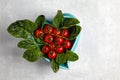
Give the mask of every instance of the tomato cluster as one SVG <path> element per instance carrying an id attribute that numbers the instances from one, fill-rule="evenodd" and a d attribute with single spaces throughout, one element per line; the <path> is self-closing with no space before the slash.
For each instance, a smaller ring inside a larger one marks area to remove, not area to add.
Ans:
<path id="1" fill-rule="evenodd" d="M 71 42 L 72 41 L 68 40 L 69 34 L 69 30 L 67 29 L 61 29 L 55 28 L 51 25 L 49 24 L 45 24 L 47 25 L 44 25 L 43 29 L 37 28 L 34 32 L 35 37 L 43 39 L 45 43 L 46 44 L 41 47 L 41 51 L 46 55 L 47 55 L 47 57 L 51 59 L 55 59 L 57 55 L 57 54 L 61 54 L 62 53 L 66 50 L 71 48 Z"/>

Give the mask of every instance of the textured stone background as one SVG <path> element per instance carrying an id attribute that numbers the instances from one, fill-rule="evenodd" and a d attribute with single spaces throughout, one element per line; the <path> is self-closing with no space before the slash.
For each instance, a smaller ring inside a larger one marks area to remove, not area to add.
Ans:
<path id="1" fill-rule="evenodd" d="M 120 0 L 0 0 L 0 80 L 120 80 L 120 27 Z M 64 12 L 72 13 L 73 14 L 81 21 L 81 25 L 83 29 L 81 33 L 81 38 L 78 46 L 75 51 L 80 57 L 80 59 L 76 62 L 70 63 L 70 68 L 71 69 L 67 70 L 60 69 L 58 73 L 53 73 L 50 67 L 49 63 L 41 59 L 39 59 L 39 61 L 34 63 L 30 63 L 23 59 L 22 55 L 25 50 L 17 48 L 17 43 L 18 43 L 20 39 L 16 39 L 9 35 L 6 30 L 9 24 L 17 20 L 22 19 L 30 19 L 34 21 L 37 16 L 41 14 L 45 14 L 46 18 L 51 19 L 55 16 L 56 12 L 59 8 L 60 9 Z"/>

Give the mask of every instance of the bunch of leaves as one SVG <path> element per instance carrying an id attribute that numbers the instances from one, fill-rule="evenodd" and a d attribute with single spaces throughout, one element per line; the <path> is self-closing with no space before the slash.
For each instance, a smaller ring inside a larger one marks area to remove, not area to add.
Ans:
<path id="1" fill-rule="evenodd" d="M 36 20 L 34 21 L 36 22 L 31 21 L 27 19 L 23 20 L 19 20 L 13 23 L 8 27 L 7 31 L 13 36 L 17 38 L 23 38 L 23 40 L 22 40 L 18 43 L 18 47 L 21 48 L 27 49 L 26 50 L 23 55 L 23 59 L 24 58 L 28 61 L 32 62 L 36 62 L 37 61 L 39 57 L 45 57 L 43 53 L 42 53 L 40 49 L 41 45 L 44 45 L 45 44 L 43 40 L 44 39 L 37 38 L 34 36 L 34 32 L 38 27 L 42 29 L 43 29 L 44 25 L 47 23 L 44 15 L 39 15 L 41 16 L 38 16 Z M 58 10 L 58 11 L 55 17 L 54 17 L 52 25 L 57 28 L 66 28 L 68 29 L 72 27 L 76 30 L 68 37 L 69 40 L 73 40 L 76 39 L 76 38 L 80 32 L 81 31 L 81 27 L 76 24 L 79 24 L 80 23 L 78 19 L 74 18 L 64 18 L 63 14 L 61 10 Z M 55 73 L 56 72 L 59 70 L 59 66 L 62 64 L 66 63 L 68 61 L 74 61 L 78 60 L 78 55 L 72 51 L 71 50 L 67 50 L 67 51 L 61 54 L 58 54 L 56 58 L 52 60 L 51 59 L 50 65 L 51 63 L 51 67 Z"/>

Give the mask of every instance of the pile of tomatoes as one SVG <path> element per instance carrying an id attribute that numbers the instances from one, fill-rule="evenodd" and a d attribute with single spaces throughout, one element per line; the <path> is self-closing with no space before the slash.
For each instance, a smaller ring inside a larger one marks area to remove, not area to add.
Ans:
<path id="1" fill-rule="evenodd" d="M 45 44 L 43 45 L 42 46 L 40 49 L 45 55 L 48 55 L 46 56 L 50 59 L 55 59 L 57 55 L 57 54 L 61 54 L 62 53 L 68 49 L 70 49 L 72 44 L 70 40 L 68 39 L 69 35 L 69 30 L 67 29 L 60 29 L 56 28 L 49 24 L 45 24 L 47 25 L 44 25 L 43 29 L 37 28 L 34 32 L 35 37 L 40 38 L 44 40 Z"/>

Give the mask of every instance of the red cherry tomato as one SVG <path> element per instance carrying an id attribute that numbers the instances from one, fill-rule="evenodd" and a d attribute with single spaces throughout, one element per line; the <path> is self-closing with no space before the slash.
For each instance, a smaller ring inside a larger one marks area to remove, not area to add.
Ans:
<path id="1" fill-rule="evenodd" d="M 56 57 L 56 52 L 54 51 L 49 51 L 48 56 L 48 58 L 53 59 L 57 58 Z"/>
<path id="2" fill-rule="evenodd" d="M 61 31 L 59 29 L 55 28 L 53 28 L 52 33 L 52 34 L 56 35 L 60 35 L 61 33 Z"/>
<path id="3" fill-rule="evenodd" d="M 55 39 L 55 43 L 60 45 L 63 44 L 64 40 L 64 39 L 60 37 L 56 37 Z"/>
<path id="4" fill-rule="evenodd" d="M 52 31 L 52 26 L 48 24 L 47 23 L 44 27 L 43 31 L 46 33 L 51 33 Z"/>
<path id="5" fill-rule="evenodd" d="M 45 34 L 44 41 L 47 43 L 52 43 L 53 41 L 53 36 L 49 34 L 47 34 L 46 36 Z"/>
<path id="6" fill-rule="evenodd" d="M 71 44 L 70 40 L 65 40 L 63 44 L 63 47 L 67 49 L 70 49 L 71 48 Z"/>
<path id="7" fill-rule="evenodd" d="M 63 46 L 58 45 L 56 48 L 56 52 L 58 53 L 62 53 L 64 50 Z"/>
<path id="8" fill-rule="evenodd" d="M 35 30 L 34 33 L 35 37 L 40 38 L 42 38 L 44 34 L 44 32 L 40 29 L 39 28 Z"/>
<path id="9" fill-rule="evenodd" d="M 50 46 L 52 50 L 54 50 L 56 46 L 55 43 L 50 43 L 49 46 Z"/>
<path id="10" fill-rule="evenodd" d="M 65 29 L 63 30 L 62 31 L 62 36 L 64 37 L 68 37 L 69 35 L 69 30 Z"/>
<path id="11" fill-rule="evenodd" d="M 49 52 L 50 48 L 49 46 L 45 45 L 42 47 L 42 51 L 45 55 L 46 54 Z"/>

